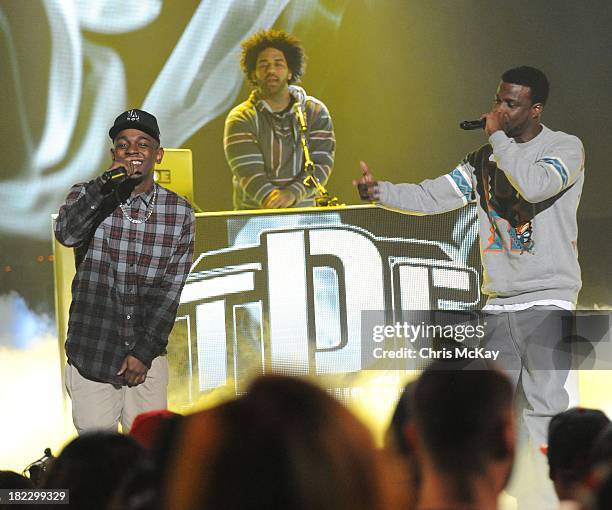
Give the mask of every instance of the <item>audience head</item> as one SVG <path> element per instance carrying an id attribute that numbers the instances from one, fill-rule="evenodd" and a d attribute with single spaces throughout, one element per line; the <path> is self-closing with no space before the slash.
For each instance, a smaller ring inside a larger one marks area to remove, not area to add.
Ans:
<path id="1" fill-rule="evenodd" d="M 417 381 L 413 380 L 406 385 L 398 401 L 385 437 L 385 446 L 386 464 L 394 464 L 393 469 L 389 469 L 396 485 L 400 485 L 404 488 L 404 492 L 399 494 L 403 504 L 400 508 L 415 508 L 417 501 L 421 479 L 418 461 L 414 451 L 415 430 L 414 419 L 414 391 Z"/>
<path id="2" fill-rule="evenodd" d="M 185 418 L 183 439 L 177 451 L 175 465 L 167 496 L 168 508 L 179 510 L 200 508 L 233 510 L 316 509 L 353 510 L 382 508 L 383 487 L 378 457 L 368 430 L 340 403 L 321 389 L 303 380 L 280 376 L 263 376 L 254 382 L 245 396 L 210 410 Z"/>
<path id="3" fill-rule="evenodd" d="M 577 484 L 585 480 L 589 472 L 593 446 L 599 434 L 610 422 L 603 412 L 594 409 L 572 408 L 553 417 L 549 424 L 547 454 L 549 466 L 549 475 L 555 486 L 555 490 L 560 499 L 575 499 L 574 492 Z"/>
<path id="4" fill-rule="evenodd" d="M 181 419 L 181 415 L 165 409 L 160 409 L 139 414 L 135 419 L 130 430 L 129 435 L 135 439 L 141 446 L 147 450 L 151 451 L 155 450 L 161 439 L 162 440 L 168 430 L 174 426 L 176 422 Z"/>
<path id="5" fill-rule="evenodd" d="M 515 443 L 515 433 L 513 417 L 513 390 L 509 379 L 499 371 L 472 364 L 468 370 L 463 363 L 437 362 L 422 373 L 415 389 L 414 402 L 419 458 L 423 469 L 423 462 L 427 462 L 431 472 L 435 472 L 454 482 L 455 498 L 466 503 L 472 498 L 470 481 L 487 474 L 494 465 L 496 476 L 495 490 L 501 492 L 508 480 L 513 462 Z"/>
<path id="6" fill-rule="evenodd" d="M 115 490 L 121 482 L 144 464 L 147 459 L 145 451 L 133 438 L 116 433 L 103 432 L 81 435 L 68 444 L 54 461 L 48 472 L 43 487 L 47 489 L 61 488 L 70 490 L 70 508 L 86 508 L 90 510 L 105 510 Z"/>
<path id="7" fill-rule="evenodd" d="M 32 481 L 24 476 L 12 471 L 0 471 L 0 489 L 33 489 L 34 485 Z"/>
<path id="8" fill-rule="evenodd" d="M 0 489 L 17 489 L 21 490 L 34 489 L 35 487 L 34 483 L 28 478 L 12 471 L 0 471 Z M 5 509 L 21 509 L 22 505 L 20 504 L 0 503 L 0 508 Z"/>

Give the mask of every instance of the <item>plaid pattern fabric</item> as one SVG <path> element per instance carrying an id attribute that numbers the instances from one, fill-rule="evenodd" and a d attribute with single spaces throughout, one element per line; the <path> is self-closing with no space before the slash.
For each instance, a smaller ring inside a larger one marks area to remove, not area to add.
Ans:
<path id="1" fill-rule="evenodd" d="M 131 354 L 150 367 L 152 360 L 165 352 L 169 334 L 173 326 L 181 292 L 192 263 L 195 223 L 194 212 L 188 202 L 174 193 L 156 184 L 157 195 L 151 215 L 145 223 L 134 224 L 124 216 L 116 194 L 103 196 L 99 179 L 74 185 L 59 212 L 55 225 L 55 235 L 59 242 L 75 249 L 77 269 L 73 283 L 66 351 L 69 360 L 84 376 L 98 381 L 122 384 L 122 379 L 116 376 L 126 355 Z M 125 201 L 125 211 L 132 219 L 145 219 L 154 189 Z"/>

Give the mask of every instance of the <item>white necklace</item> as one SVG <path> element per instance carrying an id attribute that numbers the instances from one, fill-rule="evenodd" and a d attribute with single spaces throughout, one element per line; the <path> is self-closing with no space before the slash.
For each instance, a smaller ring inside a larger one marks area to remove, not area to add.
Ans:
<path id="1" fill-rule="evenodd" d="M 145 217 L 141 220 L 132 218 L 126 211 L 126 207 L 124 204 L 120 204 L 120 207 L 125 218 L 129 221 L 134 224 L 140 224 L 144 223 L 148 220 L 151 215 L 153 211 L 157 193 L 157 188 L 154 183 L 153 195 L 147 207 L 147 211 Z"/>

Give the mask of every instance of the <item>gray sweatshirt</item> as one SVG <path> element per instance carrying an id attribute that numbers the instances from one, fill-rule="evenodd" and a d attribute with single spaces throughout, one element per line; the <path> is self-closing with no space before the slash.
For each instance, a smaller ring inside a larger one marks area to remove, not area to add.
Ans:
<path id="1" fill-rule="evenodd" d="M 477 205 L 480 228 L 480 250 L 484 270 L 483 293 L 489 296 L 488 304 L 515 304 L 547 299 L 565 300 L 576 303 L 581 284 L 580 268 L 578 263 L 576 214 L 584 181 L 584 150 L 581 142 L 577 137 L 542 126 L 542 132 L 526 143 L 517 143 L 499 130 L 489 137 L 490 143 L 471 153 L 448 174 L 416 184 L 395 184 L 379 181 L 380 204 L 388 208 L 419 214 L 436 214 L 459 208 L 474 201 Z"/>

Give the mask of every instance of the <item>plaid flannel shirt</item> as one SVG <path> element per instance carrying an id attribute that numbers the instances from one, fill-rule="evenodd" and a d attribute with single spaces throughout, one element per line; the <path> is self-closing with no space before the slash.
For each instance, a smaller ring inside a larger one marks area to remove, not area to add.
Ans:
<path id="1" fill-rule="evenodd" d="M 66 350 L 69 361 L 87 378 L 121 385 L 124 381 L 117 374 L 126 355 L 131 354 L 150 368 L 153 359 L 165 353 L 169 335 L 174 323 L 181 293 L 192 262 L 195 222 L 195 215 L 189 203 L 174 193 L 156 184 L 157 194 L 152 213 L 146 222 L 137 224 L 131 222 L 123 215 L 117 194 L 102 195 L 100 179 L 74 185 L 59 212 L 55 225 L 55 236 L 62 245 L 75 248 L 77 269 L 73 282 Z M 125 204 L 126 211 L 132 219 L 145 219 L 153 194 L 153 188 L 148 192 L 130 197 Z"/>

